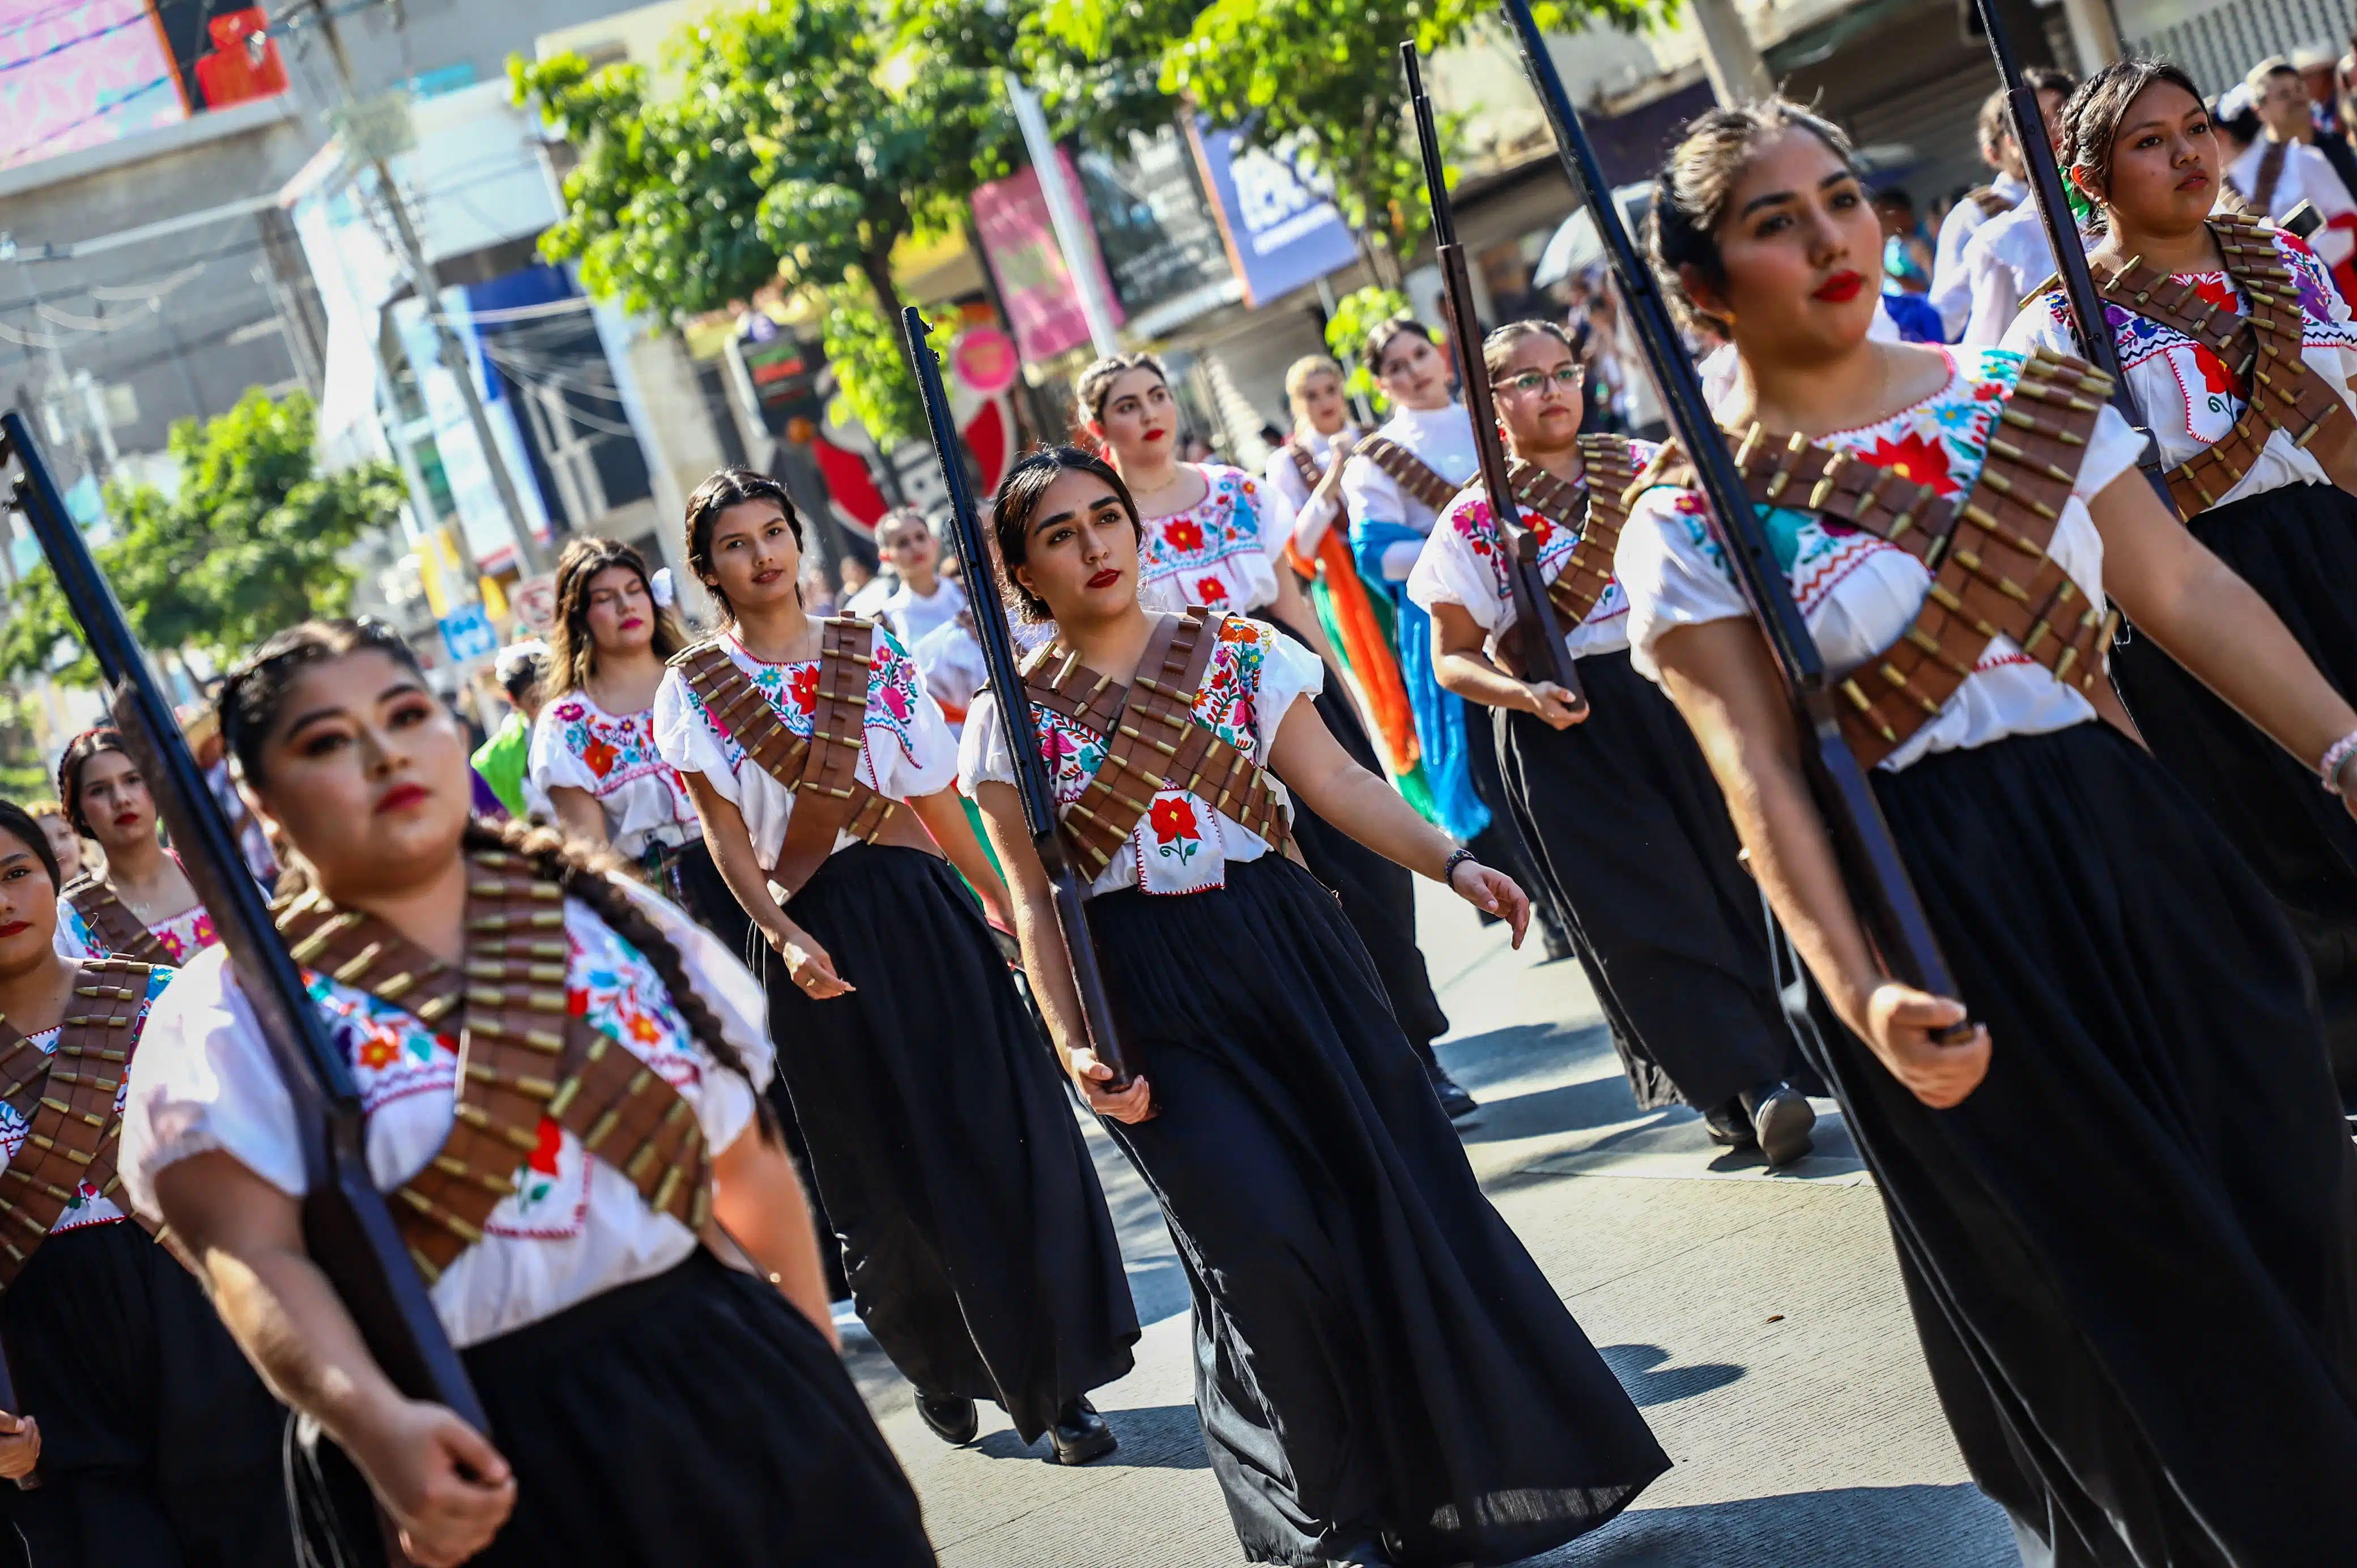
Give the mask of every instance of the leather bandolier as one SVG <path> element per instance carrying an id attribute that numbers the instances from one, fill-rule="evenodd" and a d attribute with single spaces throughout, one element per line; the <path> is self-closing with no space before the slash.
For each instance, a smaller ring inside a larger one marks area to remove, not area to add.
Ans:
<path id="1" fill-rule="evenodd" d="M 544 1116 L 576 1135 L 588 1154 L 621 1172 L 652 1208 L 699 1230 L 709 1213 L 709 1157 L 694 1108 L 659 1073 L 568 1006 L 568 944 L 561 886 L 536 875 L 529 860 L 502 851 L 469 853 L 466 958 L 457 969 L 444 963 L 372 916 L 340 909 L 307 893 L 277 907 L 276 924 L 296 962 L 402 1008 L 438 1033 L 458 1032 L 455 1120 L 443 1149 L 393 1195 L 394 1218 L 413 1258 L 430 1284 L 476 1241 L 498 1202 L 516 1192 L 515 1173 L 538 1147 Z"/>
<path id="2" fill-rule="evenodd" d="M 137 1023 L 150 982 L 151 965 L 121 959 L 91 959 L 79 965 L 54 1054 L 47 1053 L 0 1018 L 0 1095 L 27 1123 L 24 1142 L 0 1175 L 0 1290 L 14 1282 L 84 1184 L 125 1210 L 116 1165 L 121 1129 L 116 1098 L 138 1040 Z M 134 1213 L 138 1223 L 160 1238 L 161 1228 Z"/>
<path id="3" fill-rule="evenodd" d="M 2135 258 L 2108 271 L 2090 262 L 2096 284 L 2109 301 L 2185 336 L 2219 357 L 2246 396 L 2245 407 L 2226 436 L 2165 476 L 2179 517 L 2189 519 L 2212 507 L 2248 474 L 2274 431 L 2283 430 L 2298 448 L 2309 450 L 2337 486 L 2357 494 L 2357 423 L 2338 391 L 2304 362 L 2305 318 L 2295 280 L 2273 244 L 2274 224 L 2249 216 L 2216 214 L 2208 220 L 2231 279 L 2252 303 L 2249 317 L 2199 297 L 2193 281 L 2174 279 Z"/>
<path id="4" fill-rule="evenodd" d="M 1993 219 L 2012 209 L 2015 204 L 1988 185 L 1969 189 L 1961 199 L 1972 201 L 1978 207 L 1985 219 Z"/>
<path id="5" fill-rule="evenodd" d="M 1509 474 L 1520 510 L 1536 512 L 1556 529 L 1577 532 L 1579 538 L 1546 590 L 1566 633 L 1584 622 L 1612 580 L 1614 553 L 1631 505 L 1626 493 L 1636 476 L 1630 463 L 1627 438 L 1604 435 L 1587 435 L 1577 438 L 1585 478 L 1584 484 L 1570 483 L 1517 457 L 1509 460 Z"/>
<path id="6" fill-rule="evenodd" d="M 1218 638 L 1217 613 L 1200 607 L 1157 621 L 1132 682 L 1125 687 L 1079 663 L 1078 654 L 1068 654 L 1046 681 L 1036 678 L 1055 660 L 1056 645 L 1039 650 L 1023 663 L 1028 697 L 1105 739 L 1104 755 L 1082 794 L 1059 812 L 1063 832 L 1084 857 L 1093 880 L 1124 848 L 1157 792 L 1167 789 L 1192 793 L 1285 854 L 1291 841 L 1290 820 L 1263 768 L 1248 755 L 1192 718 L 1192 704 Z"/>
<path id="7" fill-rule="evenodd" d="M 1378 469 L 1394 480 L 1405 494 L 1437 511 L 1444 510 L 1462 487 L 1448 480 L 1426 462 L 1392 439 L 1374 435 L 1355 445 L 1352 455 L 1364 455 Z"/>
<path id="8" fill-rule="evenodd" d="M 1290 457 L 1297 475 L 1308 489 L 1313 491 L 1324 477 L 1324 472 L 1305 446 L 1297 441 L 1286 441 L 1284 449 Z"/>
<path id="9" fill-rule="evenodd" d="M 865 843 L 941 853 L 913 811 L 869 788 L 856 777 L 865 738 L 874 627 L 856 618 L 832 618 L 822 622 L 822 645 L 812 734 L 796 736 L 717 637 L 696 644 L 671 659 L 714 722 L 735 739 L 751 759 L 794 798 L 787 830 L 770 879 L 792 897 L 833 853 L 839 834 L 846 832 Z"/>
<path id="10" fill-rule="evenodd" d="M 175 961 L 154 933 L 131 911 L 108 884 L 88 873 L 67 883 L 62 895 L 97 936 L 110 953 L 147 965 L 171 965 Z"/>
<path id="11" fill-rule="evenodd" d="M 1893 471 L 1794 436 L 1779 443 L 1756 424 L 1739 435 L 1727 432 L 1736 464 L 1756 505 L 1805 510 L 1896 544 L 1922 561 L 1934 579 L 1914 621 L 1897 641 L 1839 683 L 1844 736 L 1864 767 L 1871 768 L 1896 751 L 1944 706 L 1999 635 L 2083 695 L 2099 680 L 2118 613 L 2099 611 L 2047 552 L 2113 383 L 2083 362 L 2040 348 L 2002 405 L 1979 478 L 1963 498 L 1947 498 Z M 1651 484 L 1691 482 L 1691 469 L 1673 442 L 1631 488 L 1630 498 Z"/>

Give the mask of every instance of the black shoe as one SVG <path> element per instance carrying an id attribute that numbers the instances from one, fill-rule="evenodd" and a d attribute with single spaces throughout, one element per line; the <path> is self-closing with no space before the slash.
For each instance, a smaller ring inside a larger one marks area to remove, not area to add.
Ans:
<path id="1" fill-rule="evenodd" d="M 1060 1414 L 1049 1431 L 1057 1464 L 1067 1466 L 1083 1465 L 1115 1451 L 1117 1440 L 1107 1423 L 1085 1398 L 1073 1400 Z"/>
<path id="2" fill-rule="evenodd" d="M 1783 1083 L 1770 1083 L 1745 1091 L 1738 1099 L 1749 1117 L 1761 1152 L 1771 1168 L 1789 1165 L 1813 1151 L 1812 1131 L 1816 1115 L 1805 1098 Z"/>
<path id="3" fill-rule="evenodd" d="M 1396 1568 L 1397 1561 L 1381 1539 L 1369 1540 L 1323 1561 L 1331 1568 Z"/>
<path id="4" fill-rule="evenodd" d="M 1426 1063 L 1426 1072 L 1442 1107 L 1452 1122 L 1461 1121 L 1480 1111 L 1480 1102 L 1436 1063 Z"/>
<path id="5" fill-rule="evenodd" d="M 1752 1121 L 1738 1098 L 1704 1111 L 1703 1116 L 1708 1134 L 1715 1144 L 1736 1149 L 1756 1147 L 1758 1139 Z"/>
<path id="6" fill-rule="evenodd" d="M 933 1396 L 920 1391 L 916 1396 L 916 1408 L 924 1423 L 942 1440 L 953 1446 L 962 1446 L 974 1441 L 978 1434 L 979 1418 L 975 1402 L 970 1398 L 953 1395 Z"/>

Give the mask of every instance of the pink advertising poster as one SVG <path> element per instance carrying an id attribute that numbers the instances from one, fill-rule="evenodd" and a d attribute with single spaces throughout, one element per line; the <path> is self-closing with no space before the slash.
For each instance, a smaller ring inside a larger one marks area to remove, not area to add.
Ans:
<path id="1" fill-rule="evenodd" d="M 1027 167 L 1010 177 L 980 187 L 973 197 L 973 209 L 985 255 L 1002 293 L 1022 360 L 1035 363 L 1091 341 L 1086 318 L 1061 255 L 1036 169 Z M 1080 177 L 1068 155 L 1058 148 L 1059 170 L 1068 183 L 1076 210 L 1087 211 Z M 1109 299 L 1113 294 L 1102 254 L 1091 232 L 1087 264 L 1095 269 Z M 1118 300 L 1113 302 L 1116 325 L 1123 318 Z"/>
<path id="2" fill-rule="evenodd" d="M 0 0 L 0 167 L 18 166 L 183 120 L 188 111 L 166 39 L 148 0 Z"/>

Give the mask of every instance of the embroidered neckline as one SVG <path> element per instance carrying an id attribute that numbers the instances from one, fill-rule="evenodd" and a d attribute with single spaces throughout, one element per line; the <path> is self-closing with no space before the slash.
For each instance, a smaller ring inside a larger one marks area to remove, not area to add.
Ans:
<path id="1" fill-rule="evenodd" d="M 1947 375 L 1932 391 L 1922 397 L 1884 416 L 1853 426 L 1837 428 L 1811 438 L 1814 441 L 1823 442 L 1844 436 L 1860 435 L 1878 430 L 1914 415 L 1947 396 L 1963 374 L 1962 368 L 1949 345 L 1923 345 L 1936 349 L 1946 362 Z"/>
<path id="2" fill-rule="evenodd" d="M 789 670 L 806 665 L 815 666 L 821 660 L 815 656 L 805 659 L 780 660 L 771 660 L 754 654 L 745 646 L 738 629 L 732 624 L 723 635 L 727 643 L 737 652 L 755 664 L 772 669 Z"/>

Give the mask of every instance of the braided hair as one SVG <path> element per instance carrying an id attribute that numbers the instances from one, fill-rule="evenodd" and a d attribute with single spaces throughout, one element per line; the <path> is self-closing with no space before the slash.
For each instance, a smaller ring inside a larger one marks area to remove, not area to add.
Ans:
<path id="1" fill-rule="evenodd" d="M 2072 178 L 2073 170 L 2084 170 L 2094 190 L 2107 197 L 2121 124 L 2136 100 L 2150 87 L 2164 83 L 2178 86 L 2198 104 L 2204 101 L 2188 72 L 2166 59 L 2129 58 L 2112 62 L 2091 75 L 2071 94 L 2059 113 L 2054 135 L 2066 196 L 2083 226 L 2100 232 L 2108 224 L 2104 208 Z"/>
<path id="2" fill-rule="evenodd" d="M 578 899 L 652 965 L 694 1039 L 722 1068 L 750 1083 L 750 1069 L 690 976 L 679 949 L 620 884 L 624 863 L 609 850 L 596 850 L 551 829 L 470 818 L 457 847 L 459 852 L 504 851 L 524 859 L 535 875 L 554 883 L 569 897 Z M 273 635 L 230 673 L 219 698 L 224 738 L 241 779 L 257 790 L 264 786 L 266 741 L 296 680 L 307 669 L 363 650 L 381 654 L 424 680 L 414 654 L 393 629 L 381 622 L 338 619 L 307 621 Z M 311 879 L 298 845 L 290 845 L 277 892 L 285 897 L 306 890 Z M 778 1123 L 766 1095 L 755 1095 L 763 1136 L 774 1141 Z"/>
<path id="3" fill-rule="evenodd" d="M 80 837 L 96 840 L 81 807 L 82 768 L 92 757 L 110 751 L 129 755 L 127 745 L 120 730 L 110 725 L 91 727 L 74 736 L 65 748 L 59 766 L 57 789 L 67 821 Z"/>

